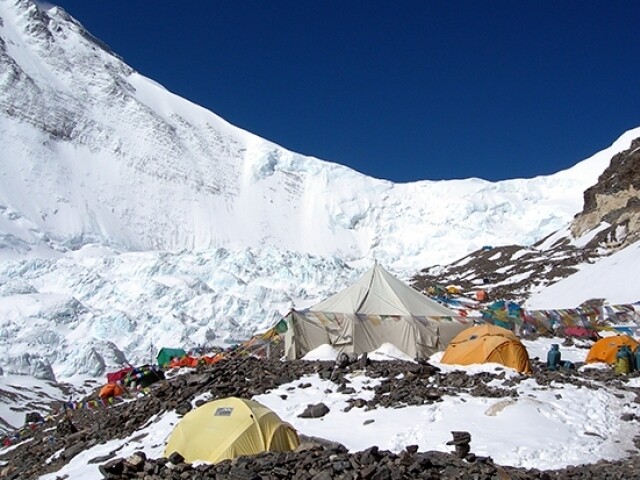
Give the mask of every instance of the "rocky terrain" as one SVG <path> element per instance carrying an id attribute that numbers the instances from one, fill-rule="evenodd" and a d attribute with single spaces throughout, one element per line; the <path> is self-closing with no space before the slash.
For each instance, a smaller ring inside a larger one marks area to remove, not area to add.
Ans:
<path id="1" fill-rule="evenodd" d="M 413 284 L 418 290 L 425 291 L 432 285 L 457 285 L 465 295 L 472 296 L 477 290 L 485 290 L 490 300 L 501 299 L 519 302 L 525 300 L 534 288 L 552 284 L 575 273 L 578 265 L 589 262 L 599 256 L 595 249 L 576 247 L 565 241 L 541 251 L 534 246 L 526 247 L 516 245 L 492 247 L 478 250 L 446 266 L 435 266 L 424 269 L 413 278 Z"/>
<path id="2" fill-rule="evenodd" d="M 596 183 L 584 192 L 584 205 L 582 211 L 576 215 L 566 232 L 557 232 L 538 241 L 530 247 L 514 245 L 481 248 L 446 266 L 437 265 L 424 269 L 413 278 L 414 287 L 425 291 L 430 285 L 459 285 L 463 291 L 470 294 L 479 289 L 485 290 L 491 298 L 523 302 L 534 289 L 552 284 L 575 273 L 579 265 L 594 262 L 599 258 L 610 254 L 634 243 L 640 239 L 640 138 L 635 138 L 628 149 L 615 155 Z M 584 236 L 579 243 L 575 241 Z"/>
<path id="3" fill-rule="evenodd" d="M 260 360 L 253 358 L 232 358 L 211 366 L 201 366 L 194 370 L 153 384 L 148 394 L 106 409 L 63 410 L 57 405 L 59 413 L 41 428 L 36 428 L 19 444 L 0 453 L 0 478 L 17 479 L 34 479 L 47 472 L 56 471 L 86 449 L 116 438 L 126 438 L 151 423 L 158 414 L 169 410 L 184 415 L 204 401 L 195 398 L 207 391 L 213 399 L 235 396 L 249 398 L 314 373 L 333 382 L 336 391 L 349 392 L 348 374 L 358 370 L 366 370 L 368 376 L 381 379 L 371 400 L 353 398 L 347 408 L 373 409 L 383 407 L 402 408 L 408 406 L 442 401 L 444 397 L 465 393 L 496 398 L 518 396 L 513 386 L 530 376 L 506 378 L 504 371 L 472 375 L 462 372 L 442 373 L 433 365 L 401 361 L 373 362 L 363 358 L 353 361 L 298 361 Z M 152 460 L 141 453 L 121 458 L 116 448 L 108 455 L 92 459 L 90 463 L 99 464 L 104 477 L 110 479 L 300 479 L 319 480 L 335 478 L 346 479 L 447 478 L 454 479 L 543 479 L 632 478 L 640 467 L 639 451 L 628 452 L 626 460 L 571 467 L 556 471 L 541 471 L 496 465 L 491 458 L 477 457 L 471 452 L 462 459 L 452 453 L 417 451 L 417 447 L 408 446 L 399 454 L 380 450 L 375 445 L 363 452 L 350 453 L 342 446 L 326 440 L 302 437 L 303 442 L 296 452 L 263 454 L 210 465 L 190 466 L 177 455 Z M 552 388 L 551 384 L 571 384 L 596 389 L 605 381 L 608 387 L 638 392 L 625 384 L 639 373 L 615 378 L 610 370 L 600 370 L 547 372 L 534 360 L 534 378 L 541 389 Z M 634 414 L 622 420 L 638 422 Z M 302 381 L 293 388 L 307 388 Z M 143 433 L 130 441 L 139 440 L 147 434 Z M 633 441 L 640 448 L 640 435 Z M 636 395 L 635 402 L 640 404 L 640 395 Z M 96 399 L 95 395 L 83 400 Z"/>
<path id="4" fill-rule="evenodd" d="M 472 457 L 468 460 L 459 458 L 453 454 L 434 451 L 418 452 L 416 446 L 409 446 L 399 454 L 380 450 L 375 446 L 362 452 L 348 453 L 342 447 L 327 447 L 317 444 L 303 444 L 296 453 L 269 453 L 227 461 L 214 465 L 201 465 L 194 468 L 180 461 L 180 457 L 169 459 L 146 460 L 134 454 L 127 459 L 117 459 L 101 468 L 107 479 L 135 479 L 144 478 L 149 480 L 197 478 L 202 480 L 213 479 L 274 480 L 282 479 L 319 480 L 348 479 L 369 479 L 373 480 L 390 479 L 467 480 L 515 480 L 590 479 L 607 480 L 633 478 L 640 467 L 640 462 L 637 457 L 620 462 L 602 463 L 587 467 L 572 467 L 558 471 L 540 471 L 533 469 L 521 469 L 497 465 L 489 458 Z"/>

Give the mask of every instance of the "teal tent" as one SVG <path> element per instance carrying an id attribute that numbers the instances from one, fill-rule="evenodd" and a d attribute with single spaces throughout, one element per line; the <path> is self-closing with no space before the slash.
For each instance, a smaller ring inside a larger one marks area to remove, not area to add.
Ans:
<path id="1" fill-rule="evenodd" d="M 274 326 L 275 330 L 278 334 L 282 334 L 286 332 L 288 328 L 287 322 L 285 318 L 283 318 Z"/>
<path id="2" fill-rule="evenodd" d="M 172 348 L 162 347 L 157 356 L 157 362 L 159 366 L 164 367 L 170 363 L 173 358 L 182 358 L 187 355 L 186 351 L 180 348 Z"/>

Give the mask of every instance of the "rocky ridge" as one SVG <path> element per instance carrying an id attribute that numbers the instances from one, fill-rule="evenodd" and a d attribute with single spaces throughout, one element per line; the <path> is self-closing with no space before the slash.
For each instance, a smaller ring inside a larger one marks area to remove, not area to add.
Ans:
<path id="1" fill-rule="evenodd" d="M 531 247 L 515 245 L 493 247 L 477 250 L 446 266 L 435 266 L 426 268 L 413 277 L 412 285 L 423 292 L 433 285 L 457 285 L 464 294 L 471 296 L 478 290 L 483 290 L 488 293 L 488 299 L 500 299 L 523 302 L 535 288 L 550 285 L 576 272 L 578 265 L 594 261 L 599 256 L 595 249 L 584 247 L 577 247 L 570 244 L 568 240 L 559 242 L 550 248 L 542 250 L 535 248 L 539 243 Z"/>

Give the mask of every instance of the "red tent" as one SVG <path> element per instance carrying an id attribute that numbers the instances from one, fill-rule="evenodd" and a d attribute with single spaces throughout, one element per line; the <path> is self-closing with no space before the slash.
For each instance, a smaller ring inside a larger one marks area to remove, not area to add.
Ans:
<path id="1" fill-rule="evenodd" d="M 564 334 L 568 336 L 586 338 L 597 340 L 599 337 L 595 330 L 588 329 L 584 327 L 576 326 L 570 326 L 564 328 Z"/>
<path id="2" fill-rule="evenodd" d="M 129 366 L 115 372 L 113 372 L 107 373 L 107 379 L 108 383 L 116 383 L 120 381 L 125 378 L 127 374 L 133 370 L 133 367 Z"/>

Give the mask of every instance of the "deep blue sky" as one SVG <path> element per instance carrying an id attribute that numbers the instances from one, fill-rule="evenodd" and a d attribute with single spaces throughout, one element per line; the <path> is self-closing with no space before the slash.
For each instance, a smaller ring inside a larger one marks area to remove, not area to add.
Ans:
<path id="1" fill-rule="evenodd" d="M 636 1 L 441 1 L 311 0 L 122 1 L 58 0 L 54 3 L 63 7 L 134 68 L 174 92 L 209 109 L 234 124 L 297 152 L 346 165 L 366 174 L 399 182 L 476 177 L 492 180 L 549 174 L 570 166 L 611 144 L 622 132 L 640 125 L 640 7 Z"/>

